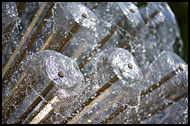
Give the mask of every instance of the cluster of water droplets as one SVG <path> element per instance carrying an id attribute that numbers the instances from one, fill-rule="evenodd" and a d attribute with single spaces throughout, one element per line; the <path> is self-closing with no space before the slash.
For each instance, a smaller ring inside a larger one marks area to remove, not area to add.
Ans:
<path id="1" fill-rule="evenodd" d="M 144 63 L 142 61 L 151 63 L 162 51 L 170 51 L 181 52 L 180 54 L 179 52 L 180 56 L 182 52 L 182 47 L 183 47 L 182 41 L 180 38 L 180 32 L 177 24 L 176 19 L 168 4 L 166 3 L 157 3 L 149 2 L 151 3 L 147 3 L 147 5 L 139 8 L 140 12 L 141 15 L 145 22 L 145 26 L 142 31 L 142 32 L 139 33 L 138 37 L 139 40 L 143 41 L 142 45 L 145 49 L 145 53 L 141 53 L 146 57 L 140 62 Z M 147 66 L 145 65 L 144 65 L 145 67 Z"/>
<path id="2" fill-rule="evenodd" d="M 188 65 L 178 56 L 174 53 L 173 52 L 163 51 L 162 53 L 158 55 L 157 59 L 152 62 L 149 67 L 148 70 L 147 74 L 145 76 L 145 82 L 144 80 L 145 85 L 144 90 L 148 90 L 146 89 L 149 88 L 154 84 L 159 81 L 164 79 L 168 79 L 163 85 L 163 82 L 158 83 L 158 85 L 162 85 L 158 88 L 158 96 L 154 96 L 152 100 L 157 102 L 156 98 L 157 99 L 161 101 L 166 105 L 167 105 L 171 103 L 173 104 L 164 110 L 161 110 L 150 118 L 142 122 L 145 123 L 185 123 L 187 122 L 187 118 L 185 117 L 183 113 L 186 113 L 188 108 L 187 105 L 187 101 L 185 101 L 185 99 L 187 100 L 187 97 L 182 98 L 183 100 L 175 101 L 174 99 L 179 96 L 183 94 L 188 92 Z M 172 113 L 165 112 L 168 111 L 176 111 Z M 172 78 L 171 76 L 169 77 L 168 75 L 172 75 L 173 74 Z M 147 102 L 147 103 L 151 101 L 151 99 Z M 157 103 L 158 106 L 161 103 Z"/>
<path id="3" fill-rule="evenodd" d="M 21 63 L 25 63 L 25 66 L 19 66 L 23 71 L 27 63 L 25 85 L 29 85 L 32 90 L 26 89 L 26 96 L 21 105 L 12 115 L 8 122 L 16 122 L 22 112 L 26 110 L 38 95 L 44 102 L 51 104 L 57 114 L 56 117 L 61 116 L 62 119 L 51 120 L 52 123 L 60 123 L 60 120 L 66 119 L 71 116 L 74 111 L 79 111 L 75 115 L 81 117 L 74 123 L 99 123 L 107 119 L 119 109 L 126 108 L 114 118 L 105 123 L 132 123 L 136 122 L 143 123 L 187 123 L 187 105 L 188 101 L 186 97 L 176 102 L 175 98 L 187 92 L 188 84 L 188 66 L 178 55 L 182 55 L 182 41 L 180 37 L 180 32 L 174 15 L 167 3 L 149 3 L 139 8 L 133 2 L 110 2 L 106 3 L 102 2 L 98 3 L 77 3 L 67 2 L 69 3 L 57 2 L 52 9 L 52 16 L 44 20 L 47 24 L 42 28 L 42 32 L 37 36 L 35 42 L 30 49 Z M 19 32 L 15 32 L 14 27 L 23 26 L 23 31 L 27 28 L 29 21 L 25 22 L 27 15 L 22 16 L 22 22 L 20 23 L 15 3 L 3 3 L 3 20 L 3 37 L 9 32 L 18 34 Z M 142 97 L 142 94 L 149 89 L 152 91 L 155 83 L 162 84 L 161 80 L 173 72 L 177 74 L 167 81 L 154 92 L 149 93 Z M 47 49 L 50 50 L 39 51 L 45 42 L 45 37 L 52 33 L 57 35 Z M 41 95 L 42 91 L 53 82 L 53 87 L 49 94 L 45 97 Z M 152 114 L 155 109 L 161 106 L 160 100 L 164 105 L 173 104 L 163 110 L 158 111 L 156 114 Z M 88 99 L 92 99 L 96 101 L 84 108 L 80 108 Z M 52 95 L 58 97 L 58 101 L 52 104 L 48 98 Z M 34 12 L 35 8 L 32 7 L 25 10 L 30 17 L 29 9 L 31 9 L 31 16 Z M 98 95 L 99 89 L 103 89 L 105 85 L 110 86 Z M 6 32 L 6 27 L 10 25 L 12 30 Z M 79 109 L 84 110 L 85 115 L 80 115 Z M 86 65 L 83 61 L 91 53 L 87 60 Z M 84 66 L 79 70 L 80 63 L 84 63 Z M 3 67 L 7 60 L 3 57 Z M 33 33 L 39 24 L 34 27 Z M 42 3 L 36 3 L 39 7 Z M 34 109 L 38 110 L 40 105 Z M 4 89 L 5 93 L 9 88 Z M 174 114 L 169 112 L 174 110 Z M 14 51 L 10 51 L 7 55 Z M 177 56 L 174 52 L 178 52 Z M 22 73 L 18 70 L 17 73 Z M 85 113 L 86 108 L 88 111 Z M 58 39 L 65 38 L 62 40 Z"/>
<path id="4" fill-rule="evenodd" d="M 176 71 L 176 72 L 177 76 L 173 77 L 175 78 L 170 79 L 171 83 L 175 85 L 176 86 L 178 86 L 179 83 L 180 85 L 182 81 L 185 81 L 184 85 L 185 84 L 187 84 L 188 72 L 188 67 L 186 63 L 178 56 L 174 53 L 173 52 L 163 51 L 157 58 L 157 59 L 152 62 L 149 67 L 147 74 L 145 75 L 147 79 L 147 85 L 158 81 L 163 77 L 167 76 L 169 74 L 173 71 Z M 183 71 L 181 72 L 176 70 L 180 67 L 182 67 Z M 182 80 L 179 82 L 176 80 Z M 174 81 L 175 79 L 176 81 Z"/>
<path id="5" fill-rule="evenodd" d="M 98 25 L 99 22 L 97 17 L 96 16 L 91 10 L 81 3 L 56 3 L 54 10 L 53 16 L 54 22 L 54 29 L 61 29 L 61 33 L 64 33 L 66 37 L 69 33 L 73 36 L 66 45 L 66 48 L 63 49 L 63 54 L 70 57 L 75 60 L 79 63 L 81 62 L 86 55 L 90 52 L 92 52 L 93 48 L 97 46 L 97 42 L 100 40 L 98 36 L 98 32 L 97 30 L 99 26 Z M 75 29 L 77 33 L 70 33 L 71 29 Z"/>
<path id="6" fill-rule="evenodd" d="M 16 3 L 12 2 L 8 3 L 10 2 L 3 2 L 2 5 L 2 12 L 3 10 L 2 15 L 3 13 L 2 18 L 3 16 L 2 20 L 2 24 L 3 28 L 1 29 L 5 30 L 5 26 L 6 27 L 11 24 L 13 24 L 11 23 L 17 20 L 18 20 L 18 13 L 16 7 Z"/>
<path id="7" fill-rule="evenodd" d="M 82 71 L 83 74 L 84 72 L 90 83 L 90 85 L 97 87 L 95 86 L 101 87 L 108 82 L 115 76 L 117 76 L 121 81 L 120 85 L 121 84 L 124 87 L 128 88 L 132 88 L 137 91 L 137 90 L 141 89 L 140 86 L 144 87 L 142 86 L 144 85 L 140 85 L 138 81 L 142 80 L 142 73 L 139 67 L 136 62 L 135 58 L 126 50 L 121 48 L 109 48 L 111 49 L 107 49 L 98 53 L 94 56 L 91 59 L 84 67 Z M 135 88 L 136 86 L 140 88 Z M 119 84 L 115 84 L 113 85 L 117 85 Z"/>
<path id="8" fill-rule="evenodd" d="M 3 48 L 6 48 L 6 54 L 3 54 L 2 59 L 2 66 L 3 68 L 5 64 L 9 57 L 13 52 L 16 44 L 15 41 L 16 43 L 15 37 L 18 33 L 18 28 L 17 28 L 20 22 L 20 18 L 18 17 L 18 13 L 16 8 L 16 4 L 13 2 L 3 2 L 2 5 L 2 44 Z"/>

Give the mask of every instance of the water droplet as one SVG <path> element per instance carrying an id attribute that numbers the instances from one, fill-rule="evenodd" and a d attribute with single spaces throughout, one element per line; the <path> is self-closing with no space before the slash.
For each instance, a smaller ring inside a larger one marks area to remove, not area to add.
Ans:
<path id="1" fill-rule="evenodd" d="M 114 108 L 118 107 L 118 105 L 119 104 L 115 103 L 111 106 Z"/>
<path id="2" fill-rule="evenodd" d="M 91 123 L 91 120 L 88 120 L 88 123 Z"/>
<path id="3" fill-rule="evenodd" d="M 107 23 L 106 26 L 107 27 L 111 27 L 111 23 Z"/>

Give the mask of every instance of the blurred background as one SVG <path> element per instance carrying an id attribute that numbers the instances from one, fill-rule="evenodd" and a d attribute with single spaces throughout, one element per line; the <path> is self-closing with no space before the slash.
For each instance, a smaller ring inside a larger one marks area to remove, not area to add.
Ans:
<path id="1" fill-rule="evenodd" d="M 182 57 L 188 64 L 188 2 L 168 2 L 168 4 L 169 4 L 177 19 L 179 27 L 180 27 L 181 35 L 183 42 L 183 57 Z"/>

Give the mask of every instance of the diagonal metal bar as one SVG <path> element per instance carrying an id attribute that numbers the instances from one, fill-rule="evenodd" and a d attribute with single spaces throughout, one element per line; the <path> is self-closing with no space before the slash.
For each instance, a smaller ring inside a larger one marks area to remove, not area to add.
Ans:
<path id="1" fill-rule="evenodd" d="M 7 76 L 5 76 L 6 80 L 7 81 L 2 83 L 2 88 L 6 87 L 5 86 L 9 81 L 14 72 L 16 71 L 18 66 L 23 59 L 26 53 L 31 47 L 35 39 L 40 32 L 45 23 L 46 23 L 45 20 L 43 20 L 40 24 L 35 32 L 31 38 L 31 39 L 24 50 L 23 51 L 20 55 L 16 62 L 13 66 L 11 70 L 7 73 Z M 44 19 L 48 18 L 49 18 L 52 12 L 52 9 L 54 5 L 53 3 L 44 17 Z"/>
<path id="2" fill-rule="evenodd" d="M 41 6 L 36 14 L 36 15 L 33 19 L 26 31 L 24 35 L 20 41 L 18 45 L 14 51 L 12 55 L 5 66 L 2 71 L 2 78 L 3 78 L 5 74 L 14 60 L 17 54 L 25 42 L 34 26 L 36 23 L 38 19 L 42 13 L 42 12 L 45 8 L 47 4 L 47 2 L 43 2 Z"/>
<path id="3" fill-rule="evenodd" d="M 114 33 L 116 31 L 117 31 L 118 28 L 122 25 L 122 21 L 126 19 L 126 17 L 124 17 L 119 21 L 118 21 L 117 25 L 112 28 L 109 32 L 108 35 L 107 35 L 100 41 L 100 45 L 94 49 L 91 53 L 88 54 L 88 56 L 86 56 L 84 60 L 79 64 L 79 68 L 82 69 L 83 67 L 87 62 L 89 57 L 90 57 L 95 53 L 96 53 L 98 49 L 102 48 L 105 43 L 109 40 Z"/>
<path id="4" fill-rule="evenodd" d="M 82 106 L 77 109 L 72 113 L 73 115 L 77 114 L 77 113 L 82 111 L 83 110 L 85 106 L 87 106 L 95 99 L 103 92 L 107 89 L 115 82 L 118 80 L 118 77 L 116 76 L 114 77 L 107 83 L 102 87 L 96 91 L 95 95 L 96 93 L 95 97 L 93 93 L 93 98 L 91 97 L 85 102 L 81 105 Z M 70 122 L 68 121 L 72 120 L 73 117 L 69 117 L 63 121 L 62 124 L 65 123 L 63 124 Z"/>
<path id="5" fill-rule="evenodd" d="M 21 78 L 11 92 L 12 92 L 9 96 L 8 98 L 12 98 L 15 99 L 13 95 L 15 95 L 16 90 L 17 91 L 16 89 L 20 86 L 21 86 L 21 85 L 26 77 L 26 71 L 25 71 Z M 69 34 L 66 38 L 66 42 L 68 42 L 72 36 L 71 33 L 72 34 L 76 32 L 78 30 L 79 26 L 78 24 L 77 24 L 73 26 L 70 32 L 71 34 Z M 47 48 L 49 44 L 52 39 L 52 37 L 55 35 L 51 34 L 48 36 L 48 38 L 46 42 L 41 49 L 42 50 Z M 17 102 L 16 104 L 19 104 L 25 96 L 25 94 L 23 94 L 22 99 L 16 100 Z M 5 105 L 8 104 L 9 100 L 5 100 L 3 103 L 3 106 L 7 106 Z M 27 117 L 25 116 L 29 113 L 27 111 L 26 114 L 25 112 L 23 116 L 22 114 L 22 117 Z M 38 100 L 34 103 L 37 104 L 42 100 Z M 50 90 L 53 88 L 51 87 L 49 88 L 51 89 L 47 88 L 44 90 L 48 89 Z M 32 108 L 33 109 L 34 109 L 34 105 L 33 108 L 31 104 L 31 107 L 30 112 Z M 26 88 L 26 85 L 24 85 L 22 86 Z M 48 87 L 52 84 L 50 84 L 46 87 Z M 10 113 L 14 111 L 13 110 L 11 111 L 10 112 Z M 12 102 L 15 101 L 15 100 L 12 100 Z M 31 88 L 27 89 L 30 90 L 30 89 Z M 19 95 L 18 93 L 17 95 Z"/>
<path id="6" fill-rule="evenodd" d="M 111 36 L 117 29 L 118 25 L 120 28 L 121 24 L 121 21 L 119 21 L 116 26 L 112 29 L 111 28 L 110 34 L 107 35 L 100 43 L 99 49 L 100 48 L 101 48 Z M 92 51 L 95 51 L 93 52 L 92 53 L 96 52 L 96 49 Z M 80 66 L 81 65 L 81 68 L 83 67 L 81 64 L 80 63 L 79 68 Z M 134 32 L 134 37 L 136 34 L 136 32 Z M 87 56 L 89 57 L 93 56 L 91 55 Z M 85 61 L 87 62 L 87 60 L 84 60 Z M 85 58 L 87 59 L 87 57 Z M 125 20 L 125 17 L 124 18 Z M 91 54 L 91 53 L 90 52 L 90 54 Z M 83 63 L 84 63 L 84 62 L 83 61 Z M 107 86 L 107 85 L 106 84 L 106 86 Z"/>
<path id="7" fill-rule="evenodd" d="M 80 27 L 81 26 L 77 23 L 75 23 L 73 27 L 71 29 L 67 36 L 64 40 L 63 43 L 61 42 L 60 46 L 55 50 L 59 52 L 62 50 L 72 37 L 74 33 L 76 33 Z"/>
<path id="8" fill-rule="evenodd" d="M 20 116 L 18 121 L 15 123 L 19 124 L 23 122 L 23 121 L 27 116 L 35 107 L 38 103 L 39 104 L 40 101 L 42 100 L 41 97 L 36 97 L 36 98 L 24 113 Z M 47 88 L 44 88 L 46 89 L 42 91 L 41 96 L 44 97 L 45 97 L 50 90 L 51 89 L 53 88 L 53 82 L 51 82 L 50 85 L 47 86 Z"/>
<path id="9" fill-rule="evenodd" d="M 169 74 L 161 79 L 158 83 L 155 83 L 149 88 L 144 92 L 141 93 L 141 99 L 142 99 L 147 95 L 155 90 L 162 85 L 167 81 L 176 75 L 177 75 L 176 71 L 183 71 L 182 67 L 180 66 L 179 68 L 173 71 Z M 103 123 L 101 124 L 107 123 L 122 112 L 129 106 L 126 105 L 124 106 L 122 106 L 119 108 L 114 112 L 107 118 L 101 122 L 99 123 Z"/>
<path id="10" fill-rule="evenodd" d="M 180 99 L 185 97 L 188 96 L 188 93 L 185 93 L 181 95 L 172 99 L 174 101 L 174 102 L 173 102 L 169 102 L 167 105 L 165 104 L 160 107 L 151 113 L 149 113 L 145 116 L 142 118 L 140 118 L 142 119 L 138 121 L 138 120 L 134 122 L 133 123 L 133 124 L 137 124 L 144 120 L 145 120 L 151 117 L 156 114 L 156 113 L 165 109 L 171 105 L 174 104 L 174 103 L 175 102 L 179 101 Z M 151 114 L 151 116 L 147 116 L 150 114 Z"/>
<path id="11" fill-rule="evenodd" d="M 119 25 L 115 27 L 109 32 L 112 33 L 107 36 L 101 41 L 102 45 L 105 44 L 105 43 L 111 36 L 117 28 L 117 27 L 121 25 L 121 21 L 117 24 Z M 59 48 L 58 47 L 57 51 L 63 50 L 62 49 L 66 43 L 67 42 L 69 41 L 67 40 L 69 39 L 73 36 L 69 36 L 72 35 L 71 33 L 68 37 L 68 38 L 67 38 L 64 40 L 64 44 Z M 79 29 L 77 29 L 78 26 L 76 26 L 76 27 L 75 26 L 73 30 L 70 31 L 72 32 L 70 33 L 75 32 Z M 76 56 L 74 55 L 73 55 L 74 57 Z M 79 49 L 79 51 L 80 51 L 80 50 Z"/>

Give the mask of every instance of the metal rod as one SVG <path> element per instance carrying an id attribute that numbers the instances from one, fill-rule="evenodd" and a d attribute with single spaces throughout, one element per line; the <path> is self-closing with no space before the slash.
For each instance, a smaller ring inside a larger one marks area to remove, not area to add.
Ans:
<path id="1" fill-rule="evenodd" d="M 117 29 L 118 25 L 120 27 L 121 26 L 121 22 L 122 20 L 118 22 L 116 26 L 112 29 L 111 28 L 110 34 L 105 37 L 100 43 L 101 43 L 99 47 L 100 49 L 102 47 L 111 36 Z M 135 31 L 134 34 L 132 35 L 137 35 L 135 33 L 136 33 Z M 93 49 L 93 54 L 95 52 Z M 90 58 L 92 55 L 89 55 Z M 74 56 L 73 54 L 72 58 Z M 80 69 L 80 64 L 79 67 Z M 78 117 L 73 117 L 76 118 Z M 91 52 L 90 54 L 92 54 Z M 105 86 L 107 86 L 106 84 Z M 69 123 L 71 123 L 70 121 Z M 124 18 L 125 20 L 125 17 Z M 96 50 L 96 49 L 95 48 L 95 50 Z M 85 60 L 84 59 L 84 61 L 85 61 Z M 111 85 L 110 84 L 110 86 L 111 86 Z M 108 85 L 108 87 L 109 87 L 109 86 Z M 106 87 L 106 89 L 107 89 L 107 88 Z M 75 120 L 76 122 L 76 119 Z"/>
<path id="2" fill-rule="evenodd" d="M 94 97 L 91 97 L 85 102 L 77 109 L 72 113 L 73 115 L 77 114 L 77 113 L 82 111 L 83 110 L 85 106 L 87 106 L 95 99 L 103 92 L 108 88 L 115 82 L 118 80 L 118 77 L 116 76 L 114 77 L 107 83 L 101 88 L 96 91 L 95 95 L 93 94 L 92 96 Z M 62 122 L 63 123 L 65 123 L 63 124 L 70 122 L 68 121 L 72 120 L 72 117 L 69 117 Z"/>
<path id="3" fill-rule="evenodd" d="M 3 69 L 2 72 L 2 78 L 3 78 L 8 69 L 12 63 L 14 59 L 25 42 L 29 35 L 31 31 L 35 25 L 38 19 L 42 13 L 42 12 L 45 8 L 47 4 L 47 2 L 43 2 L 41 6 L 36 14 L 36 15 L 33 19 L 26 31 L 24 35 L 20 41 L 19 44 L 14 51 L 12 55 L 9 59 L 7 63 Z"/>
<path id="4" fill-rule="evenodd" d="M 10 94 L 8 97 L 8 99 L 7 99 L 7 97 L 3 103 L 3 107 L 8 106 L 6 105 L 10 102 L 15 102 L 14 100 L 10 101 L 8 100 L 10 98 L 16 99 L 16 96 L 13 95 L 15 95 L 14 93 L 18 90 L 21 90 L 16 88 L 20 87 L 21 87 L 21 86 L 21 85 L 26 77 L 26 73 L 28 72 L 24 71 L 24 73 L 21 77 L 21 78 L 16 85 L 15 85 Z M 72 34 L 76 32 L 78 30 L 79 26 L 80 25 L 76 23 L 72 28 L 65 40 L 65 43 L 69 41 L 72 36 Z M 18 104 L 22 101 L 25 96 L 25 94 L 24 92 L 21 100 L 20 98 L 18 103 L 17 101 L 16 104 Z M 48 44 L 44 44 L 44 46 L 40 49 L 46 49 L 47 45 Z M 23 88 L 24 86 L 26 89 L 26 85 L 22 85 Z M 11 112 L 13 112 L 13 109 L 11 109 Z M 51 41 L 47 41 L 48 43 Z M 63 45 L 60 47 L 63 47 L 64 43 Z M 17 95 L 19 95 L 18 93 L 19 91 L 17 93 Z M 48 36 L 51 37 L 51 36 L 52 35 Z M 27 89 L 30 90 L 30 89 L 31 88 Z M 62 48 L 57 48 L 60 49 Z M 9 105 L 11 108 L 10 104 Z M 13 104 L 12 105 L 13 107 Z"/>
<path id="5" fill-rule="evenodd" d="M 43 26 L 46 22 L 47 21 L 43 20 L 40 24 L 37 29 L 34 33 L 26 47 L 20 55 L 16 62 L 13 66 L 11 70 L 8 72 L 7 76 L 5 76 L 5 77 L 7 81 L 2 83 L 2 88 L 6 87 L 5 86 L 9 81 L 11 77 L 16 70 L 18 66 L 23 59 L 26 53 L 31 47 L 35 39 L 40 32 Z M 52 9 L 54 5 L 53 3 L 44 17 L 44 19 L 48 18 L 49 18 L 52 12 Z"/>
<path id="6" fill-rule="evenodd" d="M 104 99 L 112 93 L 112 89 L 111 91 L 109 88 L 105 90 L 104 93 L 103 93 L 100 95 L 89 104 L 89 106 L 86 106 L 80 113 L 73 117 L 74 118 L 67 123 L 68 124 L 73 124 L 77 122 L 78 120 L 79 122 L 80 117 L 84 116 L 86 114 L 93 108 L 93 104 L 97 102 L 103 101 Z"/>
<path id="7" fill-rule="evenodd" d="M 111 37 L 114 33 L 116 30 L 117 32 L 117 30 L 121 25 L 123 20 L 127 18 L 125 16 L 119 21 L 118 21 L 117 25 L 112 28 L 109 32 L 108 35 L 105 36 L 102 40 L 101 42 L 100 40 L 100 45 L 95 48 L 92 52 L 87 55 L 89 56 L 86 56 L 84 60 L 79 64 L 79 68 L 82 69 L 83 67 L 87 62 L 89 57 L 90 57 L 94 54 L 97 53 L 97 50 L 103 47 L 103 46 Z"/>
<path id="8" fill-rule="evenodd" d="M 76 23 L 72 28 L 68 35 L 64 40 L 63 44 L 57 49 L 57 51 L 61 51 L 65 46 L 72 36 L 73 33 L 77 32 L 80 26 Z M 121 21 L 119 21 L 116 26 L 112 29 L 110 30 L 110 34 L 109 34 L 100 42 L 100 46 L 97 48 L 101 48 L 106 42 L 106 41 L 110 39 L 110 38 L 117 29 L 117 28 L 121 26 Z M 112 80 L 111 79 L 110 83 L 105 84 L 102 88 L 97 91 L 98 95 L 97 94 L 95 99 L 96 99 L 101 96 L 100 93 L 107 90 L 111 85 L 112 84 L 110 84 Z M 46 42 L 41 49 L 42 50 L 46 49 L 49 44 L 51 41 L 54 35 L 55 34 L 51 33 L 48 38 Z M 81 114 L 83 113 L 84 115 L 84 107 L 87 106 L 91 105 L 92 102 L 93 104 L 94 99 L 91 98 L 86 101 L 82 107 L 82 111 L 79 113 Z M 40 117 L 37 122 L 39 123 L 45 117 L 44 115 L 42 119 L 42 117 L 40 113 L 42 113 L 44 110 L 41 111 L 36 115 L 30 123 L 35 122 L 36 122 L 37 117 Z M 68 120 L 61 122 L 64 123 L 72 123 L 73 120 L 75 120 L 75 122 L 78 115 L 73 118 L 69 118 Z M 17 84 L 16 88 L 19 86 L 24 79 L 26 77 L 25 72 Z M 46 115 L 52 111 L 54 109 L 49 105 L 51 104 L 47 104 L 45 108 L 49 108 L 45 115 Z M 89 59 L 87 59 L 88 57 L 86 57 L 83 62 L 83 63 L 81 62 L 80 66 L 79 64 L 80 69 L 82 68 L 87 61 Z M 38 104 L 41 100 L 37 100 L 37 102 L 34 102 L 31 106 L 33 106 L 30 108 L 34 108 L 37 103 Z M 26 114 L 23 114 L 18 122 L 22 121 L 22 119 L 26 117 Z M 81 52 L 85 49 L 81 49 L 75 52 L 80 52 L 80 54 L 82 54 Z M 34 109 L 31 109 L 27 111 L 24 113 L 29 113 Z M 72 58 L 76 58 L 76 53 L 72 55 Z M 39 32 L 40 31 L 34 33 L 35 38 Z M 162 86 L 160 85 L 168 80 L 162 80 L 163 82 L 158 86 Z M 152 89 L 154 90 L 159 87 L 156 86 Z M 90 58 L 91 57 L 93 53 L 90 53 L 89 56 Z M 115 80 L 111 83 L 113 83 L 119 78 L 115 78 Z M 16 90 L 14 86 L 12 93 Z M 149 88 L 147 91 L 147 94 L 150 93 Z M 144 97 L 146 93 L 146 91 L 142 96 Z M 120 110 L 124 110 L 126 109 L 125 107 Z M 31 45 L 27 48 L 26 50 L 30 48 Z M 92 51 L 96 51 L 94 52 L 98 51 L 96 49 Z M 3 102 L 3 104 L 4 106 L 6 102 Z M 156 14 L 153 13 L 155 17 Z M 18 44 L 20 45 L 20 44 L 22 41 Z M 12 62 L 8 64 L 10 65 Z M 12 97 L 11 95 L 9 98 Z M 21 47 L 23 45 L 22 43 Z M 5 71 L 4 75 L 6 73 Z M 73 112 L 76 113 L 76 112 L 77 111 Z M 149 16 L 152 17 L 154 16 Z M 38 28 L 40 29 L 39 26 Z M 23 40 L 24 41 L 27 39 Z M 55 101 L 57 100 L 52 100 Z M 172 74 L 171 76 L 173 76 Z M 35 105 L 33 104 L 35 103 Z M 15 65 L 16 67 L 16 64 Z M 156 84 L 157 86 L 157 83 Z"/>
<path id="9" fill-rule="evenodd" d="M 158 88 L 159 87 L 167 81 L 176 75 L 177 75 L 176 72 L 176 71 L 181 70 L 179 71 L 183 71 L 182 67 L 181 66 L 179 67 L 175 70 L 171 72 L 171 73 L 166 76 L 162 78 L 161 79 L 158 83 L 155 83 L 149 88 L 144 92 L 141 93 L 141 99 L 142 99 L 147 95 Z M 114 112 L 107 118 L 101 122 L 99 123 L 108 123 L 108 121 L 109 121 L 118 115 L 119 115 L 119 113 L 124 111 L 127 107 L 127 105 L 123 106 L 122 105 L 119 109 Z"/>
<path id="10" fill-rule="evenodd" d="M 158 14 L 158 10 L 156 10 L 149 16 L 151 17 L 144 20 L 145 23 L 146 24 L 141 27 L 138 27 L 137 30 L 133 31 L 130 37 L 127 37 L 126 40 L 119 45 L 120 48 L 127 48 L 132 39 L 132 38 L 136 37 L 138 31 L 142 30 L 145 26 L 146 27 L 147 22 L 148 24 L 148 20 L 152 19 Z M 146 34 L 145 40 L 147 40 L 151 32 L 150 30 L 149 33 Z M 156 29 L 158 29 L 159 28 L 161 23 L 157 24 L 156 25 Z"/>
<path id="11" fill-rule="evenodd" d="M 146 120 L 146 119 L 151 117 L 157 113 L 158 112 L 165 109 L 171 105 L 174 104 L 175 101 L 176 102 L 180 100 L 180 99 L 185 97 L 189 94 L 187 93 L 185 93 L 181 95 L 177 97 L 176 97 L 173 99 L 172 99 L 174 102 L 170 102 L 166 105 L 166 104 L 163 105 L 151 113 L 148 113 L 146 117 L 145 115 L 143 118 L 142 117 L 140 121 L 136 120 L 138 121 L 133 122 L 133 124 L 137 124 L 144 120 Z M 151 116 L 147 116 L 150 114 L 151 114 Z"/>
<path id="12" fill-rule="evenodd" d="M 59 101 L 59 99 L 56 95 L 50 102 L 51 103 L 49 103 L 43 108 L 44 109 L 40 111 L 37 115 L 38 116 L 34 116 L 36 117 L 28 124 L 36 124 L 40 122 L 52 109 L 53 111 L 53 107 L 50 105 L 53 104 Z"/>
<path id="13" fill-rule="evenodd" d="M 73 27 L 71 29 L 67 36 L 64 40 L 63 43 L 62 41 L 60 47 L 59 47 L 55 50 L 59 52 L 62 50 L 72 37 L 74 33 L 76 33 L 80 27 L 81 26 L 77 23 L 75 23 Z"/>
<path id="14" fill-rule="evenodd" d="M 31 111 L 32 113 L 32 111 L 35 107 L 35 106 L 39 104 L 42 99 L 40 98 L 42 97 L 36 97 L 36 98 L 28 108 L 20 117 L 18 121 L 16 122 L 17 124 L 22 123 L 22 122 L 27 116 Z M 49 85 L 42 91 L 41 96 L 44 97 L 48 94 L 48 93 L 53 87 L 53 82 L 51 82 L 50 85 Z"/>
<path id="15" fill-rule="evenodd" d="M 84 60 L 79 64 L 79 68 L 82 69 L 83 67 L 87 62 L 89 57 L 90 57 L 95 53 L 97 52 L 97 49 L 102 48 L 102 47 L 110 38 L 117 29 L 117 28 L 121 26 L 123 20 L 127 20 L 127 18 L 125 15 L 117 24 L 117 25 L 110 30 L 108 35 L 105 37 L 104 38 L 100 43 L 100 46 L 99 46 L 92 51 L 92 52 L 87 55 L 89 56 L 86 56 Z M 122 48 L 123 48 L 128 45 L 131 39 L 136 36 L 137 32 L 137 30 L 140 31 L 140 29 L 141 29 L 146 26 L 142 26 L 144 27 L 140 27 L 136 28 L 138 29 L 133 31 L 131 35 L 133 36 L 129 38 L 125 38 L 127 39 L 118 46 Z M 155 11 L 150 15 L 150 19 L 154 18 L 158 13 L 157 9 L 156 11 Z M 145 24 L 147 24 L 149 19 L 145 19 Z"/>

